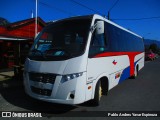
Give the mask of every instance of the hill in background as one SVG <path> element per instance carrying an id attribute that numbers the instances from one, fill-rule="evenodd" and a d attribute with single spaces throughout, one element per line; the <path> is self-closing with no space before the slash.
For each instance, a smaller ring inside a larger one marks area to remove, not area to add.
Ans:
<path id="1" fill-rule="evenodd" d="M 159 49 L 160 49 L 160 41 L 148 39 L 144 39 L 145 48 L 150 48 L 148 47 L 152 44 L 156 44 Z"/>

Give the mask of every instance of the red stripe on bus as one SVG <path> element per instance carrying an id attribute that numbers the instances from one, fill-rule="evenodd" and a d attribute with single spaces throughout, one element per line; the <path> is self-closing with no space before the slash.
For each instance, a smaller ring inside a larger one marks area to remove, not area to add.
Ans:
<path id="1" fill-rule="evenodd" d="M 134 60 L 135 56 L 143 52 L 103 52 L 105 53 L 101 53 L 94 56 L 94 58 L 105 57 L 115 56 L 128 55 L 130 62 L 130 76 L 134 75 Z"/>

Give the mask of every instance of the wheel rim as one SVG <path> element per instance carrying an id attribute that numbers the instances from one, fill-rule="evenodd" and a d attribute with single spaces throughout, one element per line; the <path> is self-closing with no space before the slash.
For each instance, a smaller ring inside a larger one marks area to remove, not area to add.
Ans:
<path id="1" fill-rule="evenodd" d="M 136 78 L 138 75 L 138 68 L 136 67 L 134 75 Z"/>
<path id="2" fill-rule="evenodd" d="M 135 78 L 137 75 L 137 70 L 135 70 Z"/>
<path id="3" fill-rule="evenodd" d="M 99 90 L 99 101 L 101 99 L 102 93 L 102 87 L 100 85 Z"/>

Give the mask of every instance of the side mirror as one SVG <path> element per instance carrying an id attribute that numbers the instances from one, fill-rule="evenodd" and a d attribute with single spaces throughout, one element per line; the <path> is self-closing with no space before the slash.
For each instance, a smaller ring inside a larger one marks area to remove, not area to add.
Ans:
<path id="1" fill-rule="evenodd" d="M 103 34 L 104 32 L 104 21 L 97 21 L 96 33 L 99 34 Z"/>

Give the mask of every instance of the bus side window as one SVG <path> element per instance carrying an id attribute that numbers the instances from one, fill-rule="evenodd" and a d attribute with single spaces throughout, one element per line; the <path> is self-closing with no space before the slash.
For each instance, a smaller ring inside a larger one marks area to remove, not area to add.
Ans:
<path id="1" fill-rule="evenodd" d="M 92 36 L 90 47 L 89 52 L 89 57 L 92 57 L 96 55 L 105 51 L 106 49 L 106 44 L 107 46 L 106 40 L 105 33 L 101 34 L 96 34 L 96 32 L 95 30 Z"/>

